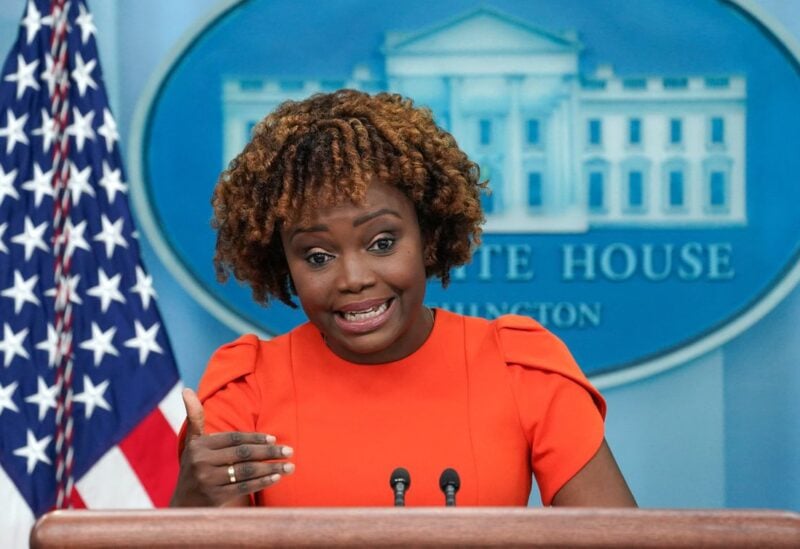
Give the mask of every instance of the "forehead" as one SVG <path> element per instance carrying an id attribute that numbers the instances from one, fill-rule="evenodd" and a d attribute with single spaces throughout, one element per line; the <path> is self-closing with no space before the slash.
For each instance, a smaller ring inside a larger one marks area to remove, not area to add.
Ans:
<path id="1" fill-rule="evenodd" d="M 357 202 L 349 200 L 336 204 L 320 205 L 315 205 L 303 213 L 297 222 L 289 224 L 289 226 L 310 226 L 327 223 L 335 220 L 348 219 L 356 220 L 360 217 L 385 209 L 390 210 L 405 220 L 416 223 L 416 215 L 413 203 L 404 193 L 394 186 L 380 181 L 374 181 L 368 187 L 363 201 Z"/>

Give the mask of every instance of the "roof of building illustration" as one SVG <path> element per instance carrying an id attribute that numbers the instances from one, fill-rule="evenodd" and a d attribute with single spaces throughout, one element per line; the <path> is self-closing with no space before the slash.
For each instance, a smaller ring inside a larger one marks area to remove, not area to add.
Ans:
<path id="1" fill-rule="evenodd" d="M 558 34 L 535 26 L 523 20 L 489 7 L 481 7 L 447 21 L 421 31 L 404 33 L 398 32 L 387 32 L 383 48 L 384 53 L 424 54 L 459 53 L 574 53 L 581 49 L 581 45 L 572 33 Z"/>

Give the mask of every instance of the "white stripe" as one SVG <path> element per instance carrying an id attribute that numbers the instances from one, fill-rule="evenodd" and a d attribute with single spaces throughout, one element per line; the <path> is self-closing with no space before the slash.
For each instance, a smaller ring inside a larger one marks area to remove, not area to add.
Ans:
<path id="1" fill-rule="evenodd" d="M 89 509 L 129 509 L 152 508 L 153 504 L 137 476 L 119 447 L 114 446 L 99 460 L 95 464 L 76 484 L 79 494 Z"/>
<path id="2" fill-rule="evenodd" d="M 170 391 L 159 404 L 159 409 L 174 431 L 178 433 L 186 416 L 185 408 L 183 404 L 181 393 L 184 387 L 180 380 Z"/>
<path id="3" fill-rule="evenodd" d="M 0 512 L 0 539 L 4 548 L 15 549 L 23 549 L 28 547 L 30 531 L 34 523 L 34 517 L 24 498 L 20 494 L 15 485 L 7 475 L 2 467 L 0 467 L 0 494 L 2 494 L 2 512 Z"/>

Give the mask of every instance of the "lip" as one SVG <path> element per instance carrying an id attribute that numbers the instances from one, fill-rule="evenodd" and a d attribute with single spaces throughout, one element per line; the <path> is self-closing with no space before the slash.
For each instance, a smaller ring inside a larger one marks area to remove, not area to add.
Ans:
<path id="1" fill-rule="evenodd" d="M 393 298 L 385 298 L 381 299 L 375 299 L 354 303 L 348 304 L 337 310 L 334 316 L 335 321 L 340 330 L 345 333 L 356 334 L 363 334 L 376 330 L 385 324 L 394 312 L 397 300 Z M 385 311 L 379 315 L 359 321 L 347 321 L 339 312 L 350 312 L 366 310 L 387 302 L 389 300 L 389 305 Z"/>
<path id="2" fill-rule="evenodd" d="M 376 298 L 347 304 L 337 309 L 337 312 L 354 312 L 363 311 L 367 310 L 384 303 L 388 301 L 393 298 Z"/>

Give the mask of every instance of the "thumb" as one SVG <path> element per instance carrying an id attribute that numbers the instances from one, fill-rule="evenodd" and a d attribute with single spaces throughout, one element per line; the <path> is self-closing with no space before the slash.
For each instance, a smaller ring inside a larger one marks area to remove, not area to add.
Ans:
<path id="1" fill-rule="evenodd" d="M 187 437 L 190 438 L 200 436 L 204 434 L 204 420 L 205 416 L 203 407 L 199 399 L 193 390 L 185 387 L 182 392 L 182 397 L 186 411 L 187 421 Z"/>

